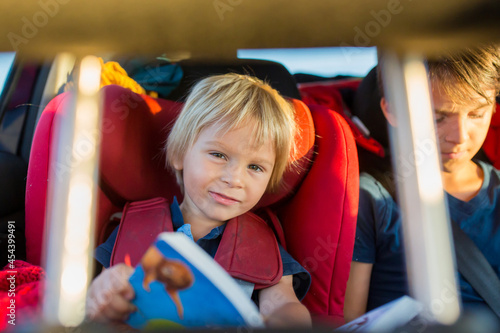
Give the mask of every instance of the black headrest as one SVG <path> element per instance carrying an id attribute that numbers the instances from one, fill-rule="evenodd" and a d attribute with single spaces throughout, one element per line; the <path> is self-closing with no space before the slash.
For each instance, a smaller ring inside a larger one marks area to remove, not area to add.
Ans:
<path id="1" fill-rule="evenodd" d="M 234 59 L 225 61 L 188 59 L 178 62 L 184 73 L 183 77 L 179 85 L 168 97 L 169 100 L 183 101 L 189 92 L 194 83 L 203 78 L 212 75 L 230 73 L 246 74 L 254 76 L 268 83 L 281 94 L 286 97 L 300 99 L 300 95 L 294 78 L 282 64 L 275 62 L 262 60 Z"/>
<path id="2" fill-rule="evenodd" d="M 381 95 L 378 84 L 377 73 L 377 67 L 374 67 L 361 82 L 355 94 L 353 105 L 352 114 L 357 116 L 364 124 L 369 129 L 371 137 L 378 141 L 384 148 L 388 148 L 389 144 L 387 122 L 380 106 Z"/>

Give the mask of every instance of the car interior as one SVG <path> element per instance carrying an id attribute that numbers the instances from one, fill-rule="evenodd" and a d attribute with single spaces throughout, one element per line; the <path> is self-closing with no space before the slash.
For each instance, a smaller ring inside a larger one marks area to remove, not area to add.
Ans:
<path id="1" fill-rule="evenodd" d="M 36 8 L 25 5 L 13 6 L 8 0 L 0 6 L 10 13 L 1 27 L 7 27 L 5 40 L 0 42 L 0 52 L 17 50 L 0 95 L 0 267 L 9 264 L 9 221 L 15 221 L 16 258 L 46 268 L 55 259 L 48 255 L 47 244 L 52 240 L 50 220 L 51 183 L 55 175 L 64 174 L 73 162 L 69 158 L 67 165 L 53 165 L 51 161 L 59 150 L 71 150 L 59 136 L 67 114 L 73 110 L 77 91 L 64 85 L 73 80 L 74 70 L 83 56 L 89 54 L 99 55 L 108 60 L 121 61 L 123 54 L 148 56 L 161 54 L 182 70 L 182 77 L 168 95 L 134 92 L 118 84 L 106 85 L 100 89 L 101 128 L 97 130 L 99 157 L 95 218 L 90 244 L 101 244 L 120 222 L 120 213 L 126 203 L 157 197 L 183 198 L 174 176 L 165 167 L 165 139 L 193 84 L 206 76 L 232 72 L 253 75 L 267 82 L 293 103 L 302 135 L 295 140 L 300 150 L 294 161 L 298 166 L 285 171 L 285 187 L 279 192 L 265 195 L 253 210 L 272 224 L 277 237 L 291 255 L 312 274 L 312 284 L 303 302 L 311 313 L 315 324 L 331 328 L 343 324 L 343 305 L 355 238 L 360 172 L 366 171 L 383 173 L 392 169 L 389 138 L 386 121 L 381 112 L 375 67 L 364 77 L 339 76 L 330 78 L 292 73 L 281 63 L 269 60 L 236 58 L 236 50 L 244 48 L 315 48 L 328 46 L 357 47 L 377 46 L 381 50 L 389 50 L 404 60 L 408 54 L 432 56 L 444 48 L 457 48 L 480 41 L 498 40 L 498 5 L 486 0 L 458 1 L 454 4 L 376 1 L 368 8 L 340 1 L 328 4 L 318 0 L 292 6 L 282 1 L 271 4 L 259 0 L 254 3 L 218 0 L 205 4 L 190 4 L 179 1 L 131 7 L 116 15 L 116 1 L 85 6 L 59 0 L 40 2 Z M 484 145 L 477 157 L 490 162 L 500 169 L 500 100 L 497 96 L 497 107 Z M 389 13 L 387 26 L 382 22 L 382 12 Z M 97 16 L 91 6 L 101 7 L 102 13 Z M 48 18 L 46 25 L 36 21 L 42 16 Z M 30 287 L 25 290 L 27 294 L 39 291 Z M 93 264 L 94 275 L 102 268 Z M 143 24 L 150 17 L 152 25 Z M 87 28 L 90 21 L 95 28 Z"/>
<path id="2" fill-rule="evenodd" d="M 96 243 L 102 243 L 119 222 L 115 214 L 121 211 L 125 203 L 161 196 L 170 199 L 174 196 L 182 197 L 174 176 L 165 170 L 163 144 L 169 129 L 182 106 L 183 99 L 195 81 L 209 75 L 231 72 L 255 75 L 270 83 L 276 89 L 293 101 L 301 128 L 299 168 L 287 171 L 285 176 L 287 187 L 279 193 L 265 195 L 256 211 L 270 210 L 279 217 L 281 230 L 277 231 L 290 253 L 307 267 L 314 277 L 310 292 L 303 301 L 318 320 L 339 323 L 343 317 L 342 307 L 352 254 L 357 210 L 357 180 L 359 169 L 368 166 L 390 167 L 390 161 L 385 154 L 388 142 L 386 126 L 369 125 L 369 134 L 361 132 L 364 127 L 352 121 L 354 115 L 364 124 L 375 124 L 384 120 L 380 110 L 376 114 L 378 94 L 373 70 L 364 78 L 353 78 L 298 84 L 290 73 L 281 64 L 267 61 L 237 59 L 227 62 L 180 61 L 180 65 L 184 73 L 183 79 L 168 99 L 157 98 L 136 94 L 125 88 L 114 85 L 104 87 L 101 92 L 103 97 L 103 120 L 107 125 L 102 130 L 96 237 Z M 58 117 L 68 109 L 72 92 L 58 94 L 43 110 L 34 132 L 30 158 L 26 161 L 15 155 L 16 151 L 22 152 L 21 148 L 12 147 L 2 160 L 12 177 L 2 179 L 13 192 L 18 192 L 18 201 L 23 199 L 26 188 L 26 223 L 18 233 L 20 238 L 26 233 L 26 261 L 41 265 L 46 215 L 47 186 L 50 181 L 49 164 L 51 152 L 57 139 Z M 26 133 L 30 124 L 29 119 L 36 119 L 37 107 L 26 107 L 21 120 L 11 122 L 17 125 L 18 133 Z M 23 204 L 17 203 L 4 216 L 2 222 L 6 229 L 8 220 L 24 221 Z M 315 229 L 303 221 L 314 221 Z M 24 248 L 17 255 L 24 257 Z M 9 118 L 4 118 L 2 123 L 6 125 Z M 29 67 L 33 79 L 33 67 Z M 13 97 L 13 103 L 21 103 Z"/>

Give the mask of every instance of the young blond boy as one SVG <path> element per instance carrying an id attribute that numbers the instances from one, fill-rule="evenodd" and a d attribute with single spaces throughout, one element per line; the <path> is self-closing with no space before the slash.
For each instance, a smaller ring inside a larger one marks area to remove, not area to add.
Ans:
<path id="1" fill-rule="evenodd" d="M 277 189 L 294 147 L 295 126 L 293 108 L 270 86 L 253 77 L 234 74 L 228 74 L 206 78 L 196 84 L 186 101 L 185 105 L 170 134 L 166 145 L 168 165 L 175 171 L 178 182 L 183 190 L 184 198 L 181 204 L 173 203 L 170 209 L 180 211 L 183 221 L 177 230 L 186 234 L 213 256 L 216 251 L 227 222 L 250 211 L 257 203 L 265 192 Z M 309 274 L 280 247 L 284 274 L 278 283 L 257 291 L 259 308 L 268 326 L 311 326 L 311 320 L 308 310 L 299 302 L 292 285 L 292 274 Z M 106 270 L 95 279 L 89 291 L 87 313 L 91 319 L 106 321 L 124 321 L 134 309 L 131 302 L 135 294 L 127 280 L 133 269 L 123 264 L 118 264 Z M 105 267 L 109 266 L 109 259 L 96 257 Z M 109 239 L 107 243 L 112 245 L 115 239 Z"/>

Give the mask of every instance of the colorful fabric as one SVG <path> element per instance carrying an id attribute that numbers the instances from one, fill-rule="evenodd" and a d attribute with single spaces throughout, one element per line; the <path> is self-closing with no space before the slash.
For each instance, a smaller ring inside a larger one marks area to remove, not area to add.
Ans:
<path id="1" fill-rule="evenodd" d="M 34 321 L 39 317 L 41 310 L 41 293 L 45 276 L 45 272 L 40 266 L 36 266 L 20 260 L 17 260 L 4 267 L 0 274 L 0 316 L 3 320 L 0 320 L 0 331 L 10 328 L 15 328 L 22 324 L 27 324 Z"/>
<path id="2" fill-rule="evenodd" d="M 118 85 L 125 88 L 129 89 L 136 93 L 146 95 L 146 90 L 142 86 L 129 76 L 125 70 L 121 66 L 118 62 L 111 61 L 104 63 L 103 59 L 99 58 L 101 65 L 101 73 L 100 88 L 109 85 Z M 72 78 L 73 72 L 69 75 L 68 82 L 63 86 L 63 91 L 69 91 L 73 89 L 74 85 Z M 157 93 L 154 92 L 149 95 L 153 97 L 158 97 Z"/>
<path id="3" fill-rule="evenodd" d="M 120 61 L 131 78 L 133 79 L 145 89 L 156 94 L 155 97 L 168 98 L 171 92 L 175 90 L 179 85 L 184 75 L 184 73 L 180 65 L 178 64 L 171 63 L 170 60 L 164 57 L 158 57 L 154 59 L 142 58 L 137 58 L 127 61 Z"/>

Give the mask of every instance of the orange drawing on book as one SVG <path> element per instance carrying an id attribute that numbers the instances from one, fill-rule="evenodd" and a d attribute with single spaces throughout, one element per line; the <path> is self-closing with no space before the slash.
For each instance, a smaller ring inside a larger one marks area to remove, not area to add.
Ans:
<path id="1" fill-rule="evenodd" d="M 150 284 L 155 280 L 164 284 L 166 292 L 171 298 L 176 306 L 178 315 L 180 319 L 183 319 L 183 308 L 177 291 L 189 288 L 193 283 L 194 277 L 190 269 L 182 262 L 175 260 L 169 260 L 162 255 L 156 247 L 151 247 L 146 253 L 142 259 L 141 264 L 144 270 L 144 274 L 143 286 L 146 291 L 150 292 Z"/>
<path id="2" fill-rule="evenodd" d="M 127 266 L 132 267 L 130 256 L 128 253 L 127 253 L 124 258 L 124 262 Z"/>

